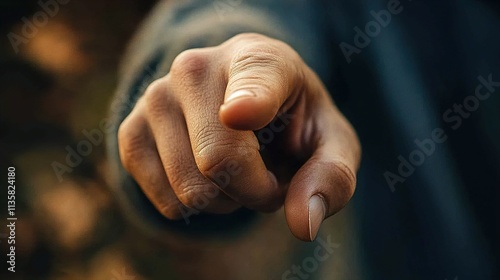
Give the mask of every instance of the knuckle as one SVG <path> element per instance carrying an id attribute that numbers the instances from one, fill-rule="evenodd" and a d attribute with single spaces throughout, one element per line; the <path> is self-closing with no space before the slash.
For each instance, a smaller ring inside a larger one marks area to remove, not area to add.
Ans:
<path id="1" fill-rule="evenodd" d="M 265 36 L 261 34 L 249 32 L 244 32 L 246 33 L 241 33 L 234 36 L 232 39 L 236 41 L 255 42 L 265 42 L 270 40 L 270 38 Z"/>
<path id="2" fill-rule="evenodd" d="M 166 86 L 163 80 L 157 80 L 150 85 L 146 91 L 143 97 L 146 109 L 148 114 L 155 116 L 163 117 L 165 113 L 172 109 L 172 106 L 175 102 L 174 97 L 166 92 Z"/>
<path id="3" fill-rule="evenodd" d="M 213 149 L 210 153 L 207 153 L 197 158 L 197 164 L 200 171 L 203 175 L 212 180 L 216 180 L 220 176 L 227 176 L 232 175 L 226 171 L 234 166 L 236 166 L 244 160 L 238 155 L 232 155 L 230 151 L 234 150 L 235 145 L 220 146 L 219 144 L 218 147 Z M 222 184 L 224 182 L 217 182 Z M 224 185 L 219 187 L 225 187 Z"/>
<path id="4" fill-rule="evenodd" d="M 283 67 L 286 65 L 285 60 L 281 51 L 272 45 L 264 43 L 252 43 L 247 45 L 240 48 L 233 58 L 232 63 L 233 66 L 246 67 L 256 65 L 260 65 L 264 66 L 269 65 L 273 67 L 277 67 L 279 66 Z"/>
<path id="5" fill-rule="evenodd" d="M 144 98 L 148 98 L 151 96 L 155 96 L 157 95 L 164 90 L 164 79 L 162 78 L 163 79 L 158 79 L 149 84 L 146 89 L 144 93 Z"/>
<path id="6" fill-rule="evenodd" d="M 196 208 L 200 205 L 202 201 L 207 199 L 207 192 L 211 186 L 201 180 L 197 175 L 201 176 L 197 170 L 189 170 L 172 167 L 169 173 L 169 180 L 172 187 L 176 191 L 177 197 L 182 204 L 188 207 L 192 208 Z"/>
<path id="7" fill-rule="evenodd" d="M 208 124 L 199 130 L 193 138 L 195 144 L 193 149 L 196 154 L 202 154 L 207 150 L 213 149 L 216 144 L 220 144 L 224 145 L 223 141 L 224 142 L 229 141 L 229 142 L 234 141 L 227 137 L 220 137 L 227 132 L 224 128 L 217 124 Z"/>
<path id="8" fill-rule="evenodd" d="M 178 199 L 184 205 L 190 208 L 194 208 L 195 209 L 203 207 L 205 203 L 208 203 L 208 196 L 206 190 L 209 186 L 205 184 L 196 181 L 190 183 L 188 182 L 182 183 L 181 190 L 182 188 L 182 193 L 178 195 Z"/>
<path id="9" fill-rule="evenodd" d="M 248 139 L 241 135 L 223 135 L 228 132 L 223 128 L 218 126 L 212 126 L 208 125 L 201 130 L 194 138 L 194 145 L 193 150 L 199 171 L 205 176 L 212 179 L 218 174 L 225 171 L 227 168 L 232 169 L 235 163 L 241 163 L 257 156 L 258 152 L 258 143 L 253 143 Z"/>
<path id="10" fill-rule="evenodd" d="M 250 54 L 254 55 L 257 61 L 280 63 L 285 64 L 287 58 L 295 58 L 296 53 L 291 46 L 284 42 L 274 39 L 269 38 L 263 35 L 252 33 L 246 33 L 244 34 L 240 34 L 235 37 L 238 42 L 242 42 L 238 46 L 238 50 L 236 58 L 246 58 Z"/>
<path id="11" fill-rule="evenodd" d="M 287 78 L 286 75 L 288 68 L 286 60 L 280 51 L 269 45 L 256 43 L 243 47 L 233 56 L 229 73 L 229 79 L 235 83 L 241 82 L 248 83 L 250 79 L 254 84 L 265 85 L 269 84 L 269 77 L 279 77 L 279 79 L 273 82 L 278 82 Z"/>
<path id="12" fill-rule="evenodd" d="M 237 39 L 252 38 L 266 38 L 265 36 L 258 33 L 252 32 L 242 32 L 244 33 L 240 33 L 234 36 L 233 38 Z"/>
<path id="13" fill-rule="evenodd" d="M 156 81 L 149 85 L 145 92 L 143 96 L 145 103 L 148 108 L 156 104 L 161 104 L 163 99 L 163 95 L 161 90 L 159 81 Z"/>
<path id="14" fill-rule="evenodd" d="M 224 170 L 224 164 L 230 161 L 230 157 L 227 156 L 219 153 L 218 151 L 214 149 L 213 153 L 208 154 L 210 155 L 203 156 L 201 160 L 197 160 L 197 163 L 201 173 L 205 176 L 212 178 L 220 171 Z"/>
<path id="15" fill-rule="evenodd" d="M 206 53 L 199 49 L 192 49 L 181 52 L 175 59 L 172 64 L 170 72 L 173 78 L 180 81 L 188 80 L 192 82 L 192 81 L 196 81 L 206 76 L 208 69 L 209 62 L 209 58 Z"/>
<path id="16" fill-rule="evenodd" d="M 263 80 L 268 76 L 274 77 L 274 81 L 270 86 L 287 86 L 287 83 L 301 81 L 302 72 L 305 64 L 300 56 L 291 46 L 284 42 L 261 35 L 252 33 L 246 33 L 234 36 L 237 46 L 237 50 L 232 58 L 229 75 L 231 81 L 246 80 L 245 83 L 250 82 L 247 80 L 252 80 L 257 84 L 267 85 L 269 79 Z"/>
<path id="17" fill-rule="evenodd" d="M 130 171 L 133 167 L 133 163 L 137 161 L 138 159 L 140 148 L 144 143 L 144 135 L 136 133 L 132 123 L 130 119 L 126 119 L 120 126 L 118 132 L 118 140 L 119 152 L 122 163 L 126 170 Z"/>

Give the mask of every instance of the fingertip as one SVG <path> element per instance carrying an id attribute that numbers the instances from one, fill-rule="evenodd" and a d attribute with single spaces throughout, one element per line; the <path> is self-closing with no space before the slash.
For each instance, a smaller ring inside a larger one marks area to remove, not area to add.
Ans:
<path id="1" fill-rule="evenodd" d="M 343 165 L 336 162 L 322 162 L 314 160 L 310 160 L 299 170 L 292 180 L 286 196 L 285 205 L 285 211 L 287 222 L 292 233 L 299 239 L 305 241 L 311 241 L 315 239 L 320 229 L 321 225 L 326 218 L 338 212 L 345 206 L 352 196 L 353 192 L 352 180 L 343 169 Z"/>
<path id="2" fill-rule="evenodd" d="M 319 194 L 315 194 L 309 198 L 305 197 L 299 200 L 292 202 L 288 201 L 285 205 L 285 213 L 290 230 L 295 237 L 303 241 L 309 242 L 314 241 L 327 214 L 326 204 L 324 198 Z"/>
<path id="3" fill-rule="evenodd" d="M 290 198 L 290 194 L 287 194 L 285 202 L 285 215 L 287 222 L 289 228 L 292 234 L 297 238 L 303 241 L 310 241 L 312 240 L 310 232 L 309 221 L 307 198 L 303 199 L 298 197 Z"/>
<path id="4" fill-rule="evenodd" d="M 221 123 L 227 127 L 238 130 L 257 130 L 262 128 L 268 124 L 272 120 L 276 113 L 276 110 L 270 106 L 266 96 L 261 94 L 257 94 L 256 91 L 244 90 L 238 90 L 228 96 L 225 102 L 220 106 L 219 116 Z"/>

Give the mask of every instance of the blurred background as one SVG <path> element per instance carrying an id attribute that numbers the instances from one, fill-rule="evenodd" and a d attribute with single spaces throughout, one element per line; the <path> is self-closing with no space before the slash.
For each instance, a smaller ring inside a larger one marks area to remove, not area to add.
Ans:
<path id="1" fill-rule="evenodd" d="M 58 180 L 51 164 L 56 161 L 65 164 L 66 146 L 77 150 L 77 143 L 88 138 L 81 131 L 98 129 L 101 121 L 107 117 L 110 100 L 116 85 L 118 63 L 129 39 L 139 23 L 156 1 L 150 0 L 67 1 L 45 21 L 43 16 L 33 30 L 24 30 L 28 34 L 35 31 L 37 35 L 14 41 L 20 38 L 8 34 L 22 35 L 26 19 L 32 22 L 36 13 L 44 10 L 36 1 L 1 0 L 0 8 L 0 170 L 6 170 L 9 165 L 16 168 L 16 208 L 17 222 L 16 273 L 6 274 L 7 227 L 0 229 L 1 268 L 0 279 L 141 279 L 143 273 L 150 275 L 155 272 L 135 271 L 129 256 L 134 255 L 139 259 L 137 248 L 151 256 L 155 255 L 155 247 L 125 226 L 106 185 L 108 173 L 106 169 L 104 140 L 95 145 L 79 166 L 65 173 L 62 181 Z M 1 205 L 7 205 L 6 194 L 2 188 Z M 1 209 L 0 220 L 5 221 L 6 209 Z M 161 256 L 154 259 L 162 260 Z"/>
<path id="2" fill-rule="evenodd" d="M 141 21 L 157 1 L 149 0 L 61 1 L 58 9 L 44 18 L 40 13 L 43 9 L 37 0 L 0 0 L 0 174 L 6 174 L 9 166 L 16 167 L 16 274 L 6 272 L 7 230 L 0 222 L 0 279 L 94 279 L 119 280 L 164 279 L 172 260 L 157 243 L 126 223 L 108 186 L 109 176 L 105 142 L 96 135 L 102 132 L 116 85 L 118 66 L 129 40 Z M 384 62 L 372 63 L 367 57 L 381 57 L 374 47 L 351 65 L 338 64 L 334 70 L 340 80 L 333 80 L 337 93 L 349 92 L 363 94 L 370 90 L 370 95 L 359 95 L 366 100 L 359 109 L 364 114 L 346 114 L 353 123 L 368 129 L 360 135 L 365 151 L 364 168 L 374 170 L 359 177 L 359 182 L 371 188 L 358 188 L 355 199 L 349 207 L 358 209 L 358 219 L 343 218 L 359 224 L 355 231 L 363 242 L 359 253 L 372 263 L 372 269 L 385 276 L 399 269 L 412 272 L 422 270 L 421 275 L 435 275 L 436 279 L 459 279 L 456 265 L 483 261 L 451 250 L 439 256 L 433 253 L 453 247 L 452 238 L 428 225 L 444 227 L 429 202 L 433 192 L 425 193 L 425 180 L 416 175 L 393 195 L 380 174 L 397 165 L 397 154 L 412 149 L 414 136 L 407 141 L 388 142 L 393 135 L 381 135 L 378 120 L 387 116 L 369 112 L 375 107 L 385 105 L 374 92 L 381 81 L 382 66 L 398 57 L 389 52 Z M 443 99 L 443 111 L 455 102 L 460 102 L 474 90 L 478 73 L 490 73 L 498 69 L 499 53 L 494 48 L 500 44 L 498 31 L 493 28 L 472 28 L 475 18 L 462 16 L 473 10 L 466 3 L 481 2 L 498 20 L 500 13 L 500 1 L 462 1 L 456 10 L 449 10 L 450 1 L 429 1 L 433 9 L 428 8 L 420 1 L 404 14 L 411 44 L 400 49 L 415 51 L 422 80 L 428 83 L 429 92 Z M 498 268 L 500 222 L 498 218 L 500 171 L 498 161 L 486 160 L 494 151 L 481 144 L 485 141 L 471 124 L 466 124 L 450 141 L 456 153 L 451 161 L 461 163 L 459 171 L 468 188 L 461 194 L 473 203 L 472 219 L 484 233 L 483 240 L 459 240 L 465 247 L 480 244 L 492 255 L 491 266 Z M 366 21 L 358 11 L 360 5 L 368 12 L 376 1 L 330 1 L 328 5 L 332 6 L 330 17 L 339 41 L 352 39 L 352 26 Z M 0 188 L 0 221 L 6 221 L 6 188 Z M 444 33 L 450 22 L 465 29 L 465 35 Z M 500 139 L 497 119 L 487 118 L 487 131 L 497 131 L 496 139 Z M 70 159 L 77 167 L 67 166 L 68 155 L 80 148 L 86 155 Z M 374 159 L 387 160 L 385 166 L 366 159 L 371 143 Z M 480 62 L 480 67 L 470 67 L 462 61 L 471 58 Z M 382 35 L 377 42 L 383 47 L 392 38 Z M 424 12 L 438 21 L 420 22 Z M 451 266 L 442 265 L 451 254 L 462 262 L 450 260 Z M 344 61 L 339 48 L 331 53 L 339 61 Z M 466 217 L 457 217 L 458 226 L 465 225 Z M 422 46 L 429 39 L 442 45 Z M 350 261 L 344 261 L 351 271 L 358 270 Z M 430 172 L 432 178 L 441 177 L 437 169 Z M 492 112 L 496 112 L 495 100 L 488 103 Z M 447 275 L 427 273 L 446 269 Z M 468 121 L 478 123 L 482 120 L 476 115 Z M 396 72 L 401 80 L 398 69 L 389 67 L 388 73 Z M 81 143 L 94 140 L 90 147 L 83 147 Z M 342 106 L 343 100 L 340 94 L 334 98 Z M 472 82 L 463 80 L 462 76 L 474 78 Z M 482 54 L 496 54 L 484 60 Z M 419 224 L 420 219 L 427 219 L 432 222 Z M 457 248 L 457 252 L 467 252 L 468 248 Z M 357 240 L 350 230 L 348 239 Z M 58 168 L 62 178 L 58 178 L 54 168 Z M 481 17 L 482 9 L 473 16 Z M 468 41 L 473 35 L 480 39 Z M 482 157 L 483 161 L 473 161 L 477 157 Z M 412 88 L 415 84 L 403 83 Z"/>

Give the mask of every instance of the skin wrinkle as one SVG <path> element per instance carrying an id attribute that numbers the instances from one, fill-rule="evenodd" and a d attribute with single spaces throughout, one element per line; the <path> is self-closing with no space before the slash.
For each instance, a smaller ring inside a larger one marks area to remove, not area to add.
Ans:
<path id="1" fill-rule="evenodd" d="M 233 146 L 235 150 L 239 148 L 252 149 L 257 149 L 258 145 L 257 141 L 252 141 L 253 143 L 249 142 L 247 137 L 241 137 L 229 139 L 217 139 L 217 134 L 227 132 L 228 130 L 218 124 L 211 125 L 209 124 L 203 126 L 195 135 L 193 138 L 194 140 L 192 145 L 194 153 L 199 156 L 203 156 L 205 149 L 210 149 L 211 146 L 218 145 L 226 146 L 230 147 Z M 242 142 L 248 144 L 248 146 L 238 144 Z"/>
<path id="2" fill-rule="evenodd" d="M 134 109 L 133 118 L 137 114 L 144 114 L 154 135 L 155 145 L 163 145 L 159 151 L 160 162 L 164 165 L 166 175 L 176 196 L 185 206 L 194 208 L 201 197 L 210 197 L 220 172 L 226 172 L 231 162 L 236 162 L 242 171 L 225 178 L 229 185 L 222 187 L 222 196 L 209 200 L 209 209 L 199 209 L 203 212 L 222 211 L 230 197 L 234 204 L 262 212 L 274 211 L 281 207 L 286 199 L 285 207 L 289 226 L 295 236 L 305 241 L 317 233 L 309 233 L 308 201 L 311 195 L 318 193 L 323 197 L 329 210 L 336 211 L 348 201 L 353 191 L 352 170 L 344 170 L 352 160 L 356 161 L 356 155 L 348 156 L 352 149 L 357 150 L 356 134 L 327 96 L 327 91 L 315 73 L 305 64 L 294 50 L 285 44 L 259 35 L 239 35 L 218 47 L 185 51 L 175 59 L 170 73 L 163 79 L 150 87 L 144 97 L 145 110 Z M 264 161 L 256 134 L 252 130 L 266 126 L 272 133 L 268 151 L 273 160 Z M 251 89 L 258 96 L 236 99 L 224 105 L 228 94 L 241 89 Z M 273 176 L 268 174 L 269 163 L 280 177 L 280 183 L 288 181 L 294 184 L 278 185 Z M 154 193 L 154 188 L 144 181 L 147 193 Z M 284 131 L 273 131 L 272 121 L 279 127 L 284 126 Z M 250 39 L 258 42 L 249 44 Z"/>
<path id="3" fill-rule="evenodd" d="M 183 200 L 183 203 L 192 207 L 195 202 L 196 197 L 206 196 L 207 192 L 205 187 L 209 181 L 201 183 L 200 178 L 205 178 L 198 170 L 197 168 L 191 169 L 180 169 L 177 167 L 181 165 L 183 159 L 172 162 L 172 160 L 176 160 L 176 156 L 167 160 L 161 160 L 164 165 L 165 172 L 171 184 L 178 193 L 178 198 Z M 166 119 L 162 116 L 166 111 L 162 106 L 166 106 L 170 108 L 169 113 L 178 112 L 177 107 L 170 104 L 167 105 L 163 100 L 172 100 L 174 95 L 167 95 L 167 91 L 164 89 L 168 86 L 157 83 L 156 86 L 152 87 L 148 94 L 151 106 L 158 109 L 150 110 L 149 113 L 153 119 L 155 119 L 160 122 L 155 125 L 161 130 L 172 129 L 172 127 L 167 126 Z M 219 205 L 221 206 L 214 212 L 221 212 L 226 213 L 229 211 L 234 210 L 234 206 L 230 205 Z M 177 113 L 176 121 L 169 124 L 171 125 L 185 125 L 185 121 L 181 113 Z M 226 196 L 222 195 L 211 199 L 211 201 L 220 201 L 227 200 Z M 205 210 L 212 212 L 211 208 L 207 207 Z M 170 214 L 169 217 L 174 216 L 178 218 L 180 216 Z M 157 202 L 158 205 L 158 197 L 153 197 Z M 179 152 L 178 156 L 183 156 L 183 154 Z M 176 183 L 178 179 L 181 183 L 180 184 Z M 182 186 L 187 182 L 188 182 L 186 186 Z M 185 170 L 192 170 L 190 172 Z M 177 174 L 174 176 L 171 174 Z M 155 115 L 157 113 L 160 115 Z M 171 141 L 175 142 L 176 140 Z"/>
<path id="4" fill-rule="evenodd" d="M 236 197 L 226 190 L 235 187 L 230 184 L 221 190 L 229 196 L 233 198 L 237 201 L 243 200 L 247 200 L 251 198 L 252 202 L 252 205 L 247 205 L 250 206 L 259 205 L 263 202 L 267 202 L 271 200 L 275 200 L 275 198 L 271 199 L 267 197 L 257 197 L 251 193 L 253 186 L 242 186 L 238 193 L 238 196 Z M 227 165 L 227 162 L 234 160 L 226 156 L 226 158 L 210 167 L 210 168 L 206 170 L 206 176 L 216 184 L 214 180 L 211 175 L 217 172 L 211 170 L 218 170 L 222 167 Z"/>
<path id="5" fill-rule="evenodd" d="M 129 91 L 129 86 L 145 67 L 143 61 L 148 60 L 152 51 L 164 53 L 163 57 L 158 57 L 159 65 L 154 67 L 158 75 L 167 75 L 169 89 L 165 92 L 177 102 L 165 116 L 173 117 L 170 113 L 174 109 L 180 112 L 175 117 L 180 117 L 184 126 L 186 116 L 196 114 L 197 110 L 189 108 L 193 101 L 199 102 L 223 104 L 228 77 L 229 59 L 235 53 L 230 49 L 238 49 L 252 41 L 265 39 L 270 45 L 280 42 L 260 35 L 249 36 L 248 34 L 236 36 L 223 43 L 224 47 L 212 53 L 212 68 L 219 69 L 208 72 L 207 85 L 200 85 L 200 88 L 214 87 L 196 92 L 182 89 L 168 73 L 171 67 L 172 62 L 179 52 L 194 45 L 200 46 L 217 44 L 226 40 L 235 33 L 250 30 L 254 30 L 283 40 L 297 46 L 302 55 L 317 54 L 319 50 L 314 46 L 319 33 L 306 34 L 307 30 L 297 30 L 290 28 L 293 24 L 301 25 L 300 19 L 294 24 L 288 14 L 275 13 L 269 4 L 247 2 L 223 15 L 223 22 L 214 10 L 214 3 L 199 1 L 203 8 L 196 8 L 182 14 L 182 22 L 173 21 L 172 16 L 178 14 L 178 6 L 194 6 L 195 2 L 187 4 L 182 1 L 160 1 L 179 4 L 155 10 L 155 17 L 146 21 L 139 33 L 141 37 L 134 45 L 133 50 L 129 50 L 129 58 L 123 63 L 127 68 L 120 84 L 121 91 Z M 310 253 L 301 242 L 294 241 L 287 230 L 283 211 L 270 215 L 254 215 L 261 218 L 258 224 L 243 222 L 245 227 L 240 233 L 242 216 L 235 216 L 227 224 L 237 224 L 236 229 L 230 226 L 222 230 L 210 229 L 214 219 L 192 220 L 190 226 L 173 227 L 179 230 L 172 234 L 172 225 L 168 219 L 150 221 L 156 212 L 143 212 L 143 202 L 139 208 L 137 217 L 146 224 L 148 229 L 154 231 L 156 239 L 174 245 L 167 248 L 168 253 L 175 257 L 173 266 L 176 270 L 182 267 L 180 275 L 188 279 L 235 279 L 249 277 L 255 279 L 278 279 L 284 271 L 294 264 L 300 264 Z M 336 251 L 334 257 L 320 265 L 325 268 L 338 274 L 338 270 L 332 265 L 350 261 L 343 253 Z M 275 147 L 289 146 L 287 142 L 282 142 L 293 128 L 290 123 L 283 133 L 279 133 L 273 143 L 267 145 L 266 153 Z M 337 242 L 345 230 L 344 224 L 334 224 L 339 226 L 329 228 Z M 325 276 L 318 271 L 309 278 L 327 279 L 335 276 L 329 273 Z M 133 190 L 123 196 L 137 205 Z M 292 71 L 302 70 L 303 65 L 297 63 L 290 66 Z M 192 232 L 193 225 L 202 225 L 193 237 Z M 289 107 L 296 102 L 289 98 L 283 107 Z M 282 1 L 292 13 L 295 5 Z M 193 122 L 205 122 L 204 118 L 200 116 L 193 118 Z M 277 45 L 279 50 L 285 50 L 288 45 L 282 43 Z M 299 127 L 304 139 L 309 133 Z M 307 142 L 312 142 L 314 135 L 310 141 L 302 140 L 302 147 L 306 147 Z M 179 143 L 177 139 L 168 144 L 175 147 Z M 304 118 L 303 121 L 312 123 L 312 118 Z M 295 39 L 295 33 L 306 36 Z M 123 181 L 131 179 L 122 173 Z M 215 238 L 207 236 L 208 232 L 215 234 Z M 227 234 L 237 238 L 227 240 Z M 282 105 L 273 99 L 276 104 L 274 108 Z M 305 184 L 302 188 L 306 190 L 309 186 Z M 218 253 L 222 258 L 214 258 Z M 302 209 L 299 204 L 293 206 Z M 281 252 L 278 248 L 287 248 Z M 307 21 L 301 26 L 308 26 Z M 310 113 L 318 114 L 311 109 Z M 287 53 L 287 61 L 291 60 Z M 134 216 L 134 212 L 126 216 Z M 245 252 L 249 254 L 241 254 L 237 252 Z M 228 265 L 233 269 L 227 270 Z"/>

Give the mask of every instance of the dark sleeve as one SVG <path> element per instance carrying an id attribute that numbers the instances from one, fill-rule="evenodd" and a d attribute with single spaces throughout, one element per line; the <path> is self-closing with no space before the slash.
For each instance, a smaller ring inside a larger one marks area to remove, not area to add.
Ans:
<path id="1" fill-rule="evenodd" d="M 161 216 L 147 199 L 138 186 L 121 165 L 118 153 L 117 138 L 118 127 L 133 108 L 137 100 L 152 81 L 167 74 L 174 58 L 183 50 L 217 45 L 239 33 L 248 32 L 255 32 L 285 41 L 295 48 L 308 64 L 318 72 L 325 73 L 324 69 L 319 68 L 320 62 L 329 53 L 321 49 L 325 45 L 320 38 L 325 38 L 320 23 L 321 7 L 310 3 L 315 1 L 253 1 L 233 0 L 211 1 L 201 0 L 197 1 L 163 1 L 158 4 L 139 30 L 124 59 L 117 91 L 111 107 L 111 113 L 113 128 L 108 138 L 108 150 L 113 178 L 112 187 L 128 217 L 137 224 L 156 235 L 160 232 L 170 232 L 178 230 L 185 234 L 202 234 L 228 232 L 232 234 L 245 226 L 250 226 L 252 221 L 258 220 L 258 214 L 245 209 L 229 215 L 191 215 L 187 220 L 171 221 Z"/>

